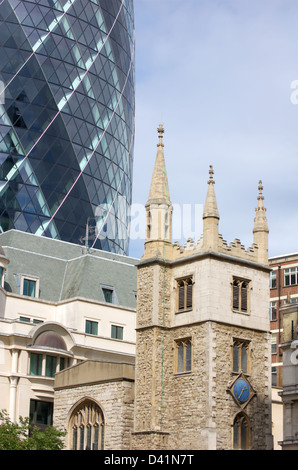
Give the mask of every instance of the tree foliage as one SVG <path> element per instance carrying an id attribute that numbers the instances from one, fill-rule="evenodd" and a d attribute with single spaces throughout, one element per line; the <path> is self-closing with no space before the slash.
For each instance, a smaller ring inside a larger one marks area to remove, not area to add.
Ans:
<path id="1" fill-rule="evenodd" d="M 0 450 L 62 450 L 64 446 L 62 438 L 65 436 L 65 432 L 60 431 L 53 427 L 49 426 L 43 432 L 36 426 L 32 427 L 28 418 L 19 417 L 19 423 L 15 423 L 11 421 L 5 409 L 0 412 Z"/>

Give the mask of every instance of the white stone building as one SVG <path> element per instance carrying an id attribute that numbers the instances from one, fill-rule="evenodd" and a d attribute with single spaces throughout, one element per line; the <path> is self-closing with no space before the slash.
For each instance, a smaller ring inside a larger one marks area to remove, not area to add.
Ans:
<path id="1" fill-rule="evenodd" d="M 134 365 L 135 345 L 136 264 L 137 260 L 97 250 L 86 253 L 82 246 L 12 230 L 0 235 L 0 272 L 1 276 L 0 301 L 0 409 L 7 409 L 12 420 L 17 420 L 19 416 L 30 416 L 33 423 L 42 427 L 53 423 L 54 377 L 56 373 L 89 360 Z"/>

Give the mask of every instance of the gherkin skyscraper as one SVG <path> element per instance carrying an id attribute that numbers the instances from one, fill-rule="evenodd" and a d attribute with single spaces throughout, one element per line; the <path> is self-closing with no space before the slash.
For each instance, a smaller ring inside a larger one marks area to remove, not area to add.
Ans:
<path id="1" fill-rule="evenodd" d="M 134 86 L 134 21 L 133 0 L 0 0 L 0 231 L 15 229 L 75 243 L 81 242 L 89 246 L 121 254 L 127 254 L 129 237 L 128 208 L 131 202 L 134 137 L 135 93 Z"/>

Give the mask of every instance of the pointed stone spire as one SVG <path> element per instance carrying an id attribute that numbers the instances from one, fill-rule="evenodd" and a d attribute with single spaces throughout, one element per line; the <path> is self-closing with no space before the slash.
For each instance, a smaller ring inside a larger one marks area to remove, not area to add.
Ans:
<path id="1" fill-rule="evenodd" d="M 215 182 L 213 178 L 214 172 L 213 167 L 211 164 L 209 170 L 209 175 L 208 188 L 203 214 L 203 248 L 206 250 L 213 250 L 217 251 L 219 234 L 218 233 L 219 213 L 218 211 L 216 197 L 214 188 Z"/>
<path id="2" fill-rule="evenodd" d="M 206 217 L 211 217 L 219 219 L 219 213 L 218 211 L 216 197 L 214 188 L 215 182 L 213 178 L 214 172 L 213 167 L 214 166 L 210 165 L 209 170 L 209 174 L 208 189 L 206 198 L 205 203 L 203 215 L 203 219 L 208 218 Z"/>
<path id="3" fill-rule="evenodd" d="M 264 202 L 263 192 L 262 194 L 263 188 L 262 182 L 260 179 L 258 188 L 259 192 L 258 198 L 258 205 L 256 209 L 255 208 L 256 214 L 256 216 L 254 220 L 254 226 L 253 233 L 255 233 L 261 231 L 269 232 L 266 214 L 266 210 L 264 206 Z"/>
<path id="4" fill-rule="evenodd" d="M 258 188 L 259 192 L 258 198 L 258 205 L 256 209 L 255 208 L 256 214 L 254 221 L 254 226 L 253 230 L 254 238 L 254 242 L 258 247 L 258 260 L 264 264 L 268 264 L 268 235 L 269 231 L 268 226 L 266 214 L 266 210 L 264 206 L 263 187 L 262 182 L 260 179 Z"/>
<path id="5" fill-rule="evenodd" d="M 150 203 L 165 203 L 170 205 L 169 189 L 166 169 L 165 165 L 163 137 L 164 131 L 162 124 L 160 124 L 158 129 L 159 141 L 157 145 L 158 150 L 157 151 L 156 159 L 152 177 L 148 200 L 147 205 Z"/>
<path id="6" fill-rule="evenodd" d="M 157 130 L 158 132 L 158 137 L 157 152 L 151 183 L 148 200 L 146 204 L 147 224 L 145 250 L 144 256 L 158 256 L 165 251 L 165 243 L 171 245 L 172 229 L 172 205 L 170 200 L 168 180 L 165 163 L 163 138 L 164 130 L 163 126 L 160 124 Z"/>

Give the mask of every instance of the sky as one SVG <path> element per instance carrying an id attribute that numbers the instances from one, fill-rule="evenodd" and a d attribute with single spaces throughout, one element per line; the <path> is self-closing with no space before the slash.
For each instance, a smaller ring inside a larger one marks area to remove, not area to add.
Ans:
<path id="1" fill-rule="evenodd" d="M 263 192 L 269 227 L 269 257 L 298 252 L 298 34 L 297 26 L 298 0 L 134 0 L 136 45 L 136 104 L 132 228 L 129 255 L 138 258 L 144 253 L 143 220 L 137 210 L 147 202 L 158 142 L 157 129 L 161 122 L 164 127 L 164 149 L 171 201 L 174 206 L 174 229 L 173 242 L 177 240 L 182 244 L 190 237 L 197 241 L 202 231 L 201 215 L 206 195 L 210 164 L 214 170 L 215 189 L 220 217 L 219 231 L 229 244 L 237 237 L 247 250 L 253 243 L 253 228 L 259 180 L 263 180 Z"/>

